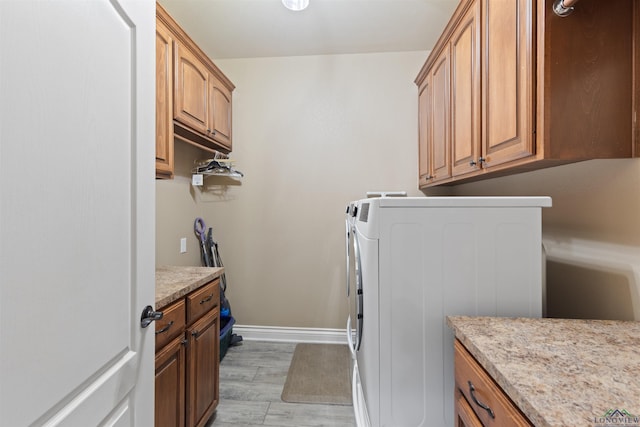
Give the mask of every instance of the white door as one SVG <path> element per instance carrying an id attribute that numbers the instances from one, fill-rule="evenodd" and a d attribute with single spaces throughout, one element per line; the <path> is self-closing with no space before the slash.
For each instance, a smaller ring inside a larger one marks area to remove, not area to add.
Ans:
<path id="1" fill-rule="evenodd" d="M 0 0 L 0 425 L 8 427 L 37 426 L 153 426 L 153 327 L 140 329 L 140 316 L 145 305 L 154 303 L 154 194 L 155 2 L 134 0 L 46 1 Z"/>

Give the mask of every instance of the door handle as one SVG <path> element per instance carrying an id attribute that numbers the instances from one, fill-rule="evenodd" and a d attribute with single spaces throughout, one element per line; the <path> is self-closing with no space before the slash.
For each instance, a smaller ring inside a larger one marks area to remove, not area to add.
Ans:
<path id="1" fill-rule="evenodd" d="M 143 310 L 141 317 L 141 327 L 144 328 L 148 327 L 153 321 L 163 319 L 163 312 L 159 311 L 154 311 L 153 306 L 147 305 Z"/>

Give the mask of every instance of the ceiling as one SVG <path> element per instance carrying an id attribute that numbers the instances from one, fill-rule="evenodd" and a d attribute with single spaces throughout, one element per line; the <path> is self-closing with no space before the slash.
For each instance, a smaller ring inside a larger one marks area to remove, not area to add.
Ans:
<path id="1" fill-rule="evenodd" d="M 159 0 L 159 2 L 205 52 L 214 59 L 336 54 L 431 50 L 460 0 L 311 0 L 308 8 L 299 12 L 288 11 L 279 0 Z"/>

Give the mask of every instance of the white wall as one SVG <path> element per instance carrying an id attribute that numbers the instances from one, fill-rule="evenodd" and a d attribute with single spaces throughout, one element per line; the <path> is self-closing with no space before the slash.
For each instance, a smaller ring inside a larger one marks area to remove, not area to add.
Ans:
<path id="1" fill-rule="evenodd" d="M 202 209 L 198 202 L 198 189 L 191 186 L 191 172 L 194 160 L 208 155 L 203 151 L 184 142 L 176 140 L 175 145 L 175 178 L 171 180 L 156 180 L 156 265 L 201 266 L 199 243 L 194 234 L 194 224 L 195 218 L 202 215 Z M 180 238 L 187 238 L 187 253 L 180 253 Z"/>
<path id="2" fill-rule="evenodd" d="M 167 240 L 158 235 L 158 243 L 165 241 L 177 251 L 178 233 L 188 233 L 195 213 L 204 217 L 218 239 L 229 282 L 228 296 L 238 323 L 244 325 L 332 328 L 343 328 L 347 317 L 344 256 L 344 210 L 349 201 L 363 197 L 370 190 L 406 190 L 411 195 L 421 195 L 417 189 L 417 89 L 413 81 L 429 52 L 415 52 L 218 60 L 217 64 L 236 86 L 233 96 L 233 158 L 245 177 L 239 185 L 230 179 L 206 178 L 206 189 L 189 191 L 187 177 L 177 176 L 174 182 L 159 182 L 157 199 L 168 212 L 158 215 L 158 234 L 173 234 Z M 158 263 L 181 263 L 194 257 L 174 255 L 159 250 Z M 187 206 L 179 206 L 171 201 L 182 200 Z M 190 231 L 190 247 L 196 247 Z"/>
<path id="3" fill-rule="evenodd" d="M 417 190 L 417 90 L 413 81 L 428 52 L 220 60 L 215 62 L 236 85 L 233 109 L 234 152 L 236 167 L 247 175 L 242 181 L 207 177 L 205 189 L 193 189 L 189 182 L 193 158 L 207 155 L 180 141 L 176 142 L 176 179 L 157 182 L 157 264 L 199 265 L 198 247 L 193 232 L 194 216 L 203 216 L 218 239 L 229 282 L 228 294 L 235 317 L 241 325 L 334 328 L 342 327 L 347 311 L 344 295 L 344 209 L 348 201 L 362 197 L 368 190 L 407 190 L 410 195 L 422 195 Z M 554 206 L 543 213 L 543 229 L 554 265 L 548 278 L 555 312 L 567 317 L 614 317 L 630 312 L 640 321 L 640 219 L 640 159 L 589 161 L 463 185 L 433 189 L 427 193 L 448 192 L 458 195 L 551 195 Z M 179 237 L 188 237 L 188 254 L 178 254 Z"/>
<path id="4" fill-rule="evenodd" d="M 547 288 L 549 315 L 556 317 L 640 320 L 640 158 L 627 159 L 594 160 L 452 187 L 455 195 L 550 195 L 553 200 L 553 207 L 543 210 L 543 232 L 548 257 L 551 262 L 547 267 Z"/>

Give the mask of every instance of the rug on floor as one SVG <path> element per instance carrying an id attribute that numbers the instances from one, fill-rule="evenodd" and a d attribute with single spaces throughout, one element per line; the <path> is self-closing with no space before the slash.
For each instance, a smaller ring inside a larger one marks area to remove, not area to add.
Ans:
<path id="1" fill-rule="evenodd" d="M 310 403 L 344 405 L 352 405 L 350 370 L 351 362 L 351 356 L 347 345 L 333 344 L 314 344 L 302 343 L 296 345 L 281 397 L 283 401 L 291 403 Z"/>

